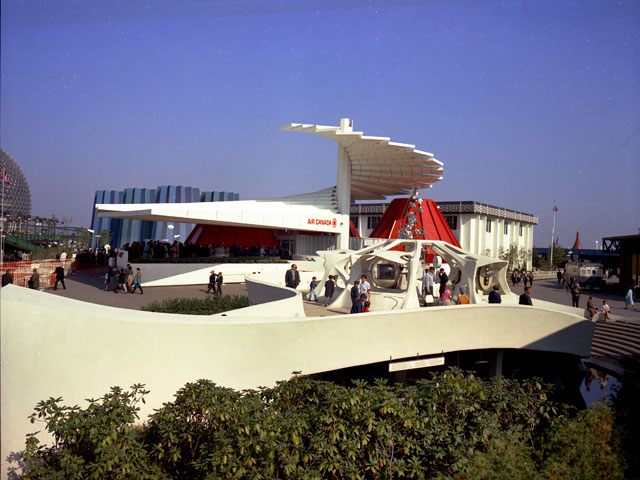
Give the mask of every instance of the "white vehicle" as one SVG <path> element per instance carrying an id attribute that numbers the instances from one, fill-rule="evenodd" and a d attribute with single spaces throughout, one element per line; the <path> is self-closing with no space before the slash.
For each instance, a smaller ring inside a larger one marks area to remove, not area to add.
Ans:
<path id="1" fill-rule="evenodd" d="M 603 269 L 601 265 L 585 260 L 578 260 L 572 261 L 567 261 L 565 268 L 565 278 L 568 285 L 571 286 L 573 282 L 578 281 L 579 285 L 584 288 L 600 288 L 604 285 L 603 274 Z"/>

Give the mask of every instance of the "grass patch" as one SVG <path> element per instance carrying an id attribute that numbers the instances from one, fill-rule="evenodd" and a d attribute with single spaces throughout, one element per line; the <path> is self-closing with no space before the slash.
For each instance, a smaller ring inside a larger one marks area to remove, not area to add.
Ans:
<path id="1" fill-rule="evenodd" d="M 203 299 L 199 298 L 182 298 L 168 299 L 152 303 L 141 307 L 141 310 L 146 311 L 164 313 L 171 313 L 197 315 L 210 315 L 224 312 L 249 306 L 249 300 L 247 296 L 233 295 L 214 295 Z"/>

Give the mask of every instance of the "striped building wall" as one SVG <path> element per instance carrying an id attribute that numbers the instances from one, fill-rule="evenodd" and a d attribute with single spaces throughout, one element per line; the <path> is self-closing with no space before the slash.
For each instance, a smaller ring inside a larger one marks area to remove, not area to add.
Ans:
<path id="1" fill-rule="evenodd" d="M 125 244 L 140 241 L 152 240 L 173 242 L 173 240 L 184 241 L 195 225 L 190 223 L 158 222 L 138 220 L 102 218 L 97 215 L 96 204 L 134 204 L 157 203 L 177 203 L 227 201 L 239 200 L 239 193 L 209 191 L 201 192 L 199 188 L 187 186 L 162 185 L 155 188 L 127 188 L 123 191 L 109 190 L 96 190 L 94 198 L 91 228 L 97 234 L 105 230 L 111 231 L 112 237 L 111 244 L 118 248 Z M 172 225 L 173 229 L 168 227 Z"/>

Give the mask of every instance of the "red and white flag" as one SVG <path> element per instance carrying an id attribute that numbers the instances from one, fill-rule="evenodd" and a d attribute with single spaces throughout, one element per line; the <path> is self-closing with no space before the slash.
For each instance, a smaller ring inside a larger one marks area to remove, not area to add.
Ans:
<path id="1" fill-rule="evenodd" d="M 7 183 L 5 184 L 10 184 L 9 176 L 7 171 L 5 170 L 7 169 L 3 169 L 1 178 L 2 182 Z"/>
<path id="2" fill-rule="evenodd" d="M 559 211 L 558 210 L 557 206 L 554 206 L 553 211 L 555 212 Z"/>

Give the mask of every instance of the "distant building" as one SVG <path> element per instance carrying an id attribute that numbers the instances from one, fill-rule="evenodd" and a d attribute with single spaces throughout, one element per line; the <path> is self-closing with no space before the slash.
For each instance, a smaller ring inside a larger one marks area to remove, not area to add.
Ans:
<path id="1" fill-rule="evenodd" d="M 640 233 L 631 235 L 608 237 L 602 239 L 603 251 L 606 253 L 619 254 L 619 284 L 626 293 L 626 289 L 640 285 Z"/>
<path id="2" fill-rule="evenodd" d="M 144 204 L 202 202 L 235 201 L 239 200 L 239 194 L 231 192 L 200 191 L 200 188 L 169 185 L 163 185 L 156 188 L 128 188 L 122 191 L 110 190 L 96 190 L 94 197 L 91 228 L 97 236 L 106 229 L 112 234 L 111 244 L 117 247 L 136 241 L 159 240 L 172 242 L 176 240 L 184 242 L 194 227 L 194 223 L 180 223 L 174 222 L 98 217 L 96 204 Z"/>
<path id="3" fill-rule="evenodd" d="M 472 253 L 496 257 L 513 246 L 531 252 L 533 248 L 533 226 L 538 223 L 538 218 L 531 214 L 485 204 L 473 201 L 454 201 L 452 202 L 437 202 L 443 216 L 463 249 Z M 389 203 L 361 203 L 351 205 L 351 221 L 355 226 L 361 236 L 368 237 L 382 217 Z M 530 253 L 527 262 L 527 268 L 532 268 Z"/>
<path id="4" fill-rule="evenodd" d="M 5 151 L 0 148 L 0 176 L 6 175 L 0 182 L 4 182 L 4 192 L 3 205 L 4 215 L 9 219 L 19 217 L 29 218 L 31 214 L 31 197 L 29 184 L 26 177 L 17 162 Z"/>

